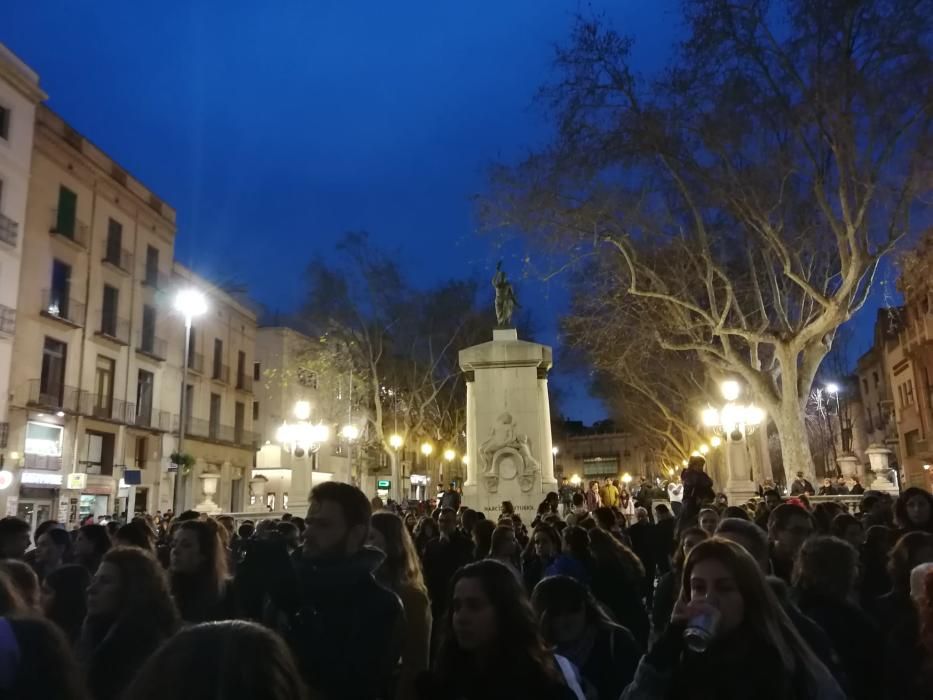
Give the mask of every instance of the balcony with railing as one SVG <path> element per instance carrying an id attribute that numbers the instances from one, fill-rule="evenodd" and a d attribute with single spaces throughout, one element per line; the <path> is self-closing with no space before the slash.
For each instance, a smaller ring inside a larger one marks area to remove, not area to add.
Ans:
<path id="1" fill-rule="evenodd" d="M 135 424 L 135 404 L 95 392 L 81 391 L 79 395 L 78 406 L 78 414 L 104 420 L 128 424 Z"/>
<path id="2" fill-rule="evenodd" d="M 34 407 L 46 409 L 52 411 L 62 411 L 72 413 L 77 413 L 80 392 L 77 388 L 51 381 L 44 381 L 40 379 L 33 379 L 28 381 L 27 404 Z"/>
<path id="3" fill-rule="evenodd" d="M 242 373 L 237 375 L 235 386 L 236 390 L 248 393 L 252 393 L 253 389 L 253 380 L 251 376 Z"/>
<path id="4" fill-rule="evenodd" d="M 18 240 L 18 223 L 0 213 L 0 242 L 15 248 Z"/>
<path id="5" fill-rule="evenodd" d="M 59 290 L 43 289 L 42 296 L 41 315 L 61 321 L 77 327 L 84 326 L 86 309 L 85 305 L 74 299 L 68 297 Z"/>
<path id="6" fill-rule="evenodd" d="M 66 240 L 83 248 L 87 248 L 88 230 L 88 225 L 74 217 L 60 216 L 58 208 L 52 210 L 52 219 L 50 227 L 50 233 Z"/>
<path id="7" fill-rule="evenodd" d="M 203 354 L 197 353 L 190 353 L 188 360 L 188 371 L 203 374 L 204 364 L 204 359 Z"/>
<path id="8" fill-rule="evenodd" d="M 166 432 L 173 431 L 177 431 L 178 427 L 177 415 L 174 415 L 167 411 L 159 410 L 154 410 L 150 407 L 142 407 L 137 413 L 135 417 L 134 423 L 137 427 Z"/>
<path id="9" fill-rule="evenodd" d="M 141 283 L 144 286 L 158 290 L 163 290 L 167 289 L 170 277 L 169 275 L 159 270 L 150 268 L 146 268 Z"/>
<path id="10" fill-rule="evenodd" d="M 15 333 L 16 325 L 16 310 L 10 307 L 4 305 L 0 305 L 0 334 L 11 335 Z"/>
<path id="11" fill-rule="evenodd" d="M 102 263 L 109 265 L 127 274 L 131 273 L 133 262 L 133 256 L 128 250 L 120 248 L 113 248 L 106 251 L 105 255 L 102 259 Z"/>
<path id="12" fill-rule="evenodd" d="M 99 322 L 94 334 L 109 340 L 124 345 L 128 345 L 130 337 L 130 323 L 127 319 L 123 319 L 110 314 L 105 314 L 101 311 L 99 314 Z"/>
<path id="13" fill-rule="evenodd" d="M 244 447 L 254 448 L 259 437 L 255 432 L 246 430 L 238 426 L 224 425 L 207 420 L 189 417 L 186 423 L 186 434 L 192 437 Z"/>
<path id="14" fill-rule="evenodd" d="M 137 335 L 136 351 L 142 354 L 157 360 L 162 361 L 166 360 L 167 349 L 167 345 L 166 341 L 151 334 L 140 331 Z"/>
<path id="15" fill-rule="evenodd" d="M 216 363 L 212 365 L 211 379 L 223 383 L 229 383 L 229 366 Z"/>

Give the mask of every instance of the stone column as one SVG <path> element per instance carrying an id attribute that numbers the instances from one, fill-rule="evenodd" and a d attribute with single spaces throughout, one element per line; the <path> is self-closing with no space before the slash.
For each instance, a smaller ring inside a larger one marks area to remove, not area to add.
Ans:
<path id="1" fill-rule="evenodd" d="M 475 421 L 467 420 L 466 436 L 467 454 L 467 475 L 464 484 L 464 488 L 468 487 L 475 488 L 478 480 L 478 473 L 479 455 L 475 453 L 474 446 L 478 445 Z M 466 374 L 466 416 L 475 415 L 475 385 L 473 372 L 469 370 Z"/>
<path id="2" fill-rule="evenodd" d="M 757 486 L 751 478 L 751 467 L 748 443 L 747 439 L 736 441 L 727 438 L 723 445 L 726 457 L 728 478 L 725 490 L 730 505 L 738 505 L 745 502 L 757 493 Z"/>

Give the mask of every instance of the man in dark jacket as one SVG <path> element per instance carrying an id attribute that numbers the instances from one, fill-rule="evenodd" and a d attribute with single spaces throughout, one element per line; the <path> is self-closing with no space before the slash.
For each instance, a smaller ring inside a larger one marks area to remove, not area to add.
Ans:
<path id="1" fill-rule="evenodd" d="M 438 518 L 439 536 L 427 543 L 422 563 L 425 582 L 432 605 L 433 619 L 441 620 L 445 609 L 448 585 L 454 573 L 462 566 L 472 561 L 473 545 L 472 540 L 456 529 L 456 514 L 452 509 L 442 508 Z"/>
<path id="2" fill-rule="evenodd" d="M 790 493 L 791 496 L 798 496 L 804 494 L 811 495 L 815 495 L 815 491 L 813 485 L 804 477 L 804 473 L 801 471 L 797 471 L 796 478 L 792 483 Z"/>
<path id="3" fill-rule="evenodd" d="M 711 503 L 715 498 L 712 479 L 705 472 L 705 459 L 701 456 L 696 456 L 691 457 L 686 468 L 681 472 L 681 481 L 683 485 L 682 508 L 680 519 L 682 528 L 690 526 L 694 524 L 701 508 L 705 504 Z"/>
<path id="4" fill-rule="evenodd" d="M 402 605 L 396 594 L 378 584 L 371 573 L 382 563 L 382 553 L 364 546 L 369 536 L 371 509 L 369 501 L 358 488 L 339 482 L 324 482 L 313 488 L 306 525 L 303 555 L 297 558 L 296 571 L 300 601 L 298 612 L 293 615 L 287 637 L 300 669 L 313 695 L 350 700 L 375 700 L 389 696 L 391 680 L 399 659 L 403 642 L 404 616 Z"/>
<path id="5" fill-rule="evenodd" d="M 627 531 L 632 545 L 632 550 L 641 561 L 645 570 L 647 597 L 649 605 L 653 599 L 653 592 L 656 567 L 655 558 L 655 538 L 654 531 L 655 525 L 650 522 L 647 510 L 640 507 L 635 510 L 635 522 L 631 524 Z"/>

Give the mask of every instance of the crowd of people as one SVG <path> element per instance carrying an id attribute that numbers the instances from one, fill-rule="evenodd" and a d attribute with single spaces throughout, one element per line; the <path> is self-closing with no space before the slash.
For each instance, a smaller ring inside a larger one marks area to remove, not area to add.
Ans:
<path id="1" fill-rule="evenodd" d="M 449 499 L 432 512 L 381 507 L 351 485 L 327 481 L 314 487 L 307 516 L 242 522 L 190 512 L 158 519 L 139 517 L 128 523 L 87 524 L 72 532 L 53 520 L 31 529 L 15 517 L 0 518 L 0 697 L 14 699 L 109 700 L 150 698 L 414 700 L 718 698 L 900 700 L 926 699 L 933 684 L 933 495 L 909 488 L 895 500 L 879 492 L 864 491 L 854 513 L 837 500 L 811 504 L 805 490 L 786 496 L 770 487 L 750 503 L 731 505 L 715 492 L 699 458 L 682 474 L 682 502 L 630 495 L 611 482 L 549 493 L 527 525 L 507 500 L 497 512 L 482 513 Z"/>

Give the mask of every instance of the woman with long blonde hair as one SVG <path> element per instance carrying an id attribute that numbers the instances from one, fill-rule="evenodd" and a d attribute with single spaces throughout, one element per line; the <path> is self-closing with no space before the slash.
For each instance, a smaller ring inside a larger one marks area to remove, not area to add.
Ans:
<path id="1" fill-rule="evenodd" d="M 714 537 L 696 545 L 688 554 L 684 567 L 681 594 L 676 604 L 668 627 L 642 659 L 632 682 L 623 694 L 623 700 L 646 698 L 734 698 L 755 696 L 757 700 L 843 700 L 845 695 L 831 675 L 799 635 L 769 587 L 758 565 L 742 547 L 721 538 Z"/>
<path id="2" fill-rule="evenodd" d="M 371 517 L 370 545 L 385 553 L 385 558 L 374 574 L 378 581 L 395 592 L 403 603 L 407 627 L 399 677 L 395 697 L 401 699 L 415 697 L 415 678 L 428 667 L 432 622 L 431 608 L 422 574 L 420 562 L 411 537 L 401 518 L 388 511 L 377 511 Z"/>

